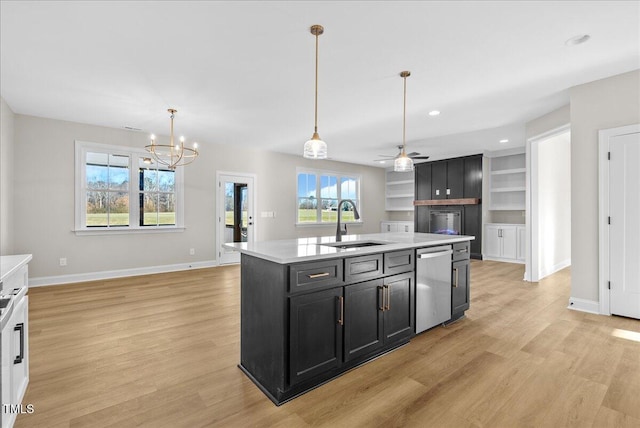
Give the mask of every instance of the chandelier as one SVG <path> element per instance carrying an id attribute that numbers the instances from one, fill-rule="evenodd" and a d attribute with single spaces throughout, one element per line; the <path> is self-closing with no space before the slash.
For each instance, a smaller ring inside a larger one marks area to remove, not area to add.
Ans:
<path id="1" fill-rule="evenodd" d="M 193 143 L 193 148 L 185 147 L 184 142 L 184 137 L 180 137 L 180 143 L 174 144 L 174 128 L 173 121 L 177 110 L 171 108 L 167 110 L 170 114 L 170 137 L 169 144 L 157 144 L 155 135 L 151 135 L 151 144 L 145 146 L 145 148 L 159 164 L 167 166 L 170 170 L 174 170 L 179 166 L 184 166 L 192 163 L 199 154 L 197 147 L 197 143 Z"/>
<path id="2" fill-rule="evenodd" d="M 406 78 L 412 74 L 408 71 L 402 71 L 400 75 L 403 79 L 404 94 L 403 97 L 403 134 L 402 151 L 400 155 L 395 159 L 394 164 L 394 171 L 399 172 L 409 172 L 414 170 L 413 162 L 411 158 L 407 156 L 405 148 L 406 146 Z"/>
<path id="3" fill-rule="evenodd" d="M 320 25 L 313 25 L 310 29 L 311 34 L 315 36 L 315 60 L 316 64 L 315 69 L 315 109 L 314 132 L 311 139 L 305 143 L 303 157 L 313 159 L 327 159 L 327 145 L 320 137 L 318 133 L 317 119 L 318 115 L 318 36 L 324 33 L 324 28 Z"/>

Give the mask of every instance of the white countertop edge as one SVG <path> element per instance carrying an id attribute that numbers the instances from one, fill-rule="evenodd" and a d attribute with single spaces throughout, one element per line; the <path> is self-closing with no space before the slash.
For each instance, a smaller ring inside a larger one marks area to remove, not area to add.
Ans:
<path id="1" fill-rule="evenodd" d="M 32 254 L 21 254 L 23 255 L 18 255 L 0 256 L 0 281 L 4 281 L 7 277 L 11 275 L 32 260 Z"/>
<path id="2" fill-rule="evenodd" d="M 443 245 L 475 240 L 475 236 L 459 235 L 444 235 L 420 233 L 379 233 L 375 234 L 346 235 L 342 242 L 349 242 L 370 240 L 375 241 L 389 241 L 389 244 L 349 249 L 341 249 L 312 243 L 300 245 L 300 241 L 318 239 L 325 243 L 335 243 L 335 237 L 322 237 L 267 241 L 251 243 L 224 243 L 223 247 L 245 254 L 280 264 L 286 264 L 345 257 L 352 257 L 383 252 Z M 322 249 L 323 254 L 314 253 L 304 255 L 299 252 L 295 255 L 290 253 L 299 247 L 315 250 Z"/>

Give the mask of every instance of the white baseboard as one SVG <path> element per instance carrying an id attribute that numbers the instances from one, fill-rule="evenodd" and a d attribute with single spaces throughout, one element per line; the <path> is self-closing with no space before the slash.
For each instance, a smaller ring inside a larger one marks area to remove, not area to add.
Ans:
<path id="1" fill-rule="evenodd" d="M 495 257 L 491 256 L 487 256 L 483 255 L 483 260 L 494 261 L 511 263 L 520 264 L 526 264 L 524 260 L 505 258 Z"/>
<path id="2" fill-rule="evenodd" d="M 219 265 L 215 259 L 211 261 L 206 261 L 159 266 L 155 266 L 127 269 L 76 274 L 42 277 L 29 278 L 29 287 L 34 287 L 54 285 L 74 283 L 91 281 L 143 275 L 187 270 L 214 267 Z"/>
<path id="3" fill-rule="evenodd" d="M 541 271 L 540 274 L 540 279 L 541 279 L 552 274 L 557 272 L 569 266 L 571 266 L 571 260 L 570 258 L 556 264 L 549 269 L 545 271 Z"/>
<path id="4" fill-rule="evenodd" d="M 570 297 L 568 308 L 573 310 L 596 314 L 600 314 L 599 311 L 599 302 L 590 300 L 583 299 L 572 297 Z"/>

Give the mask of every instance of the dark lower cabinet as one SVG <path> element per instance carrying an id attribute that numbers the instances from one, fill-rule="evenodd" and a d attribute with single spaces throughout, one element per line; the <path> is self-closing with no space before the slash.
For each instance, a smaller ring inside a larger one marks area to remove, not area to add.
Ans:
<path id="1" fill-rule="evenodd" d="M 469 258 L 464 260 L 456 261 L 452 262 L 452 319 L 456 319 L 462 316 L 466 310 L 470 308 L 470 262 Z"/>
<path id="2" fill-rule="evenodd" d="M 342 361 L 342 340 L 344 316 L 344 306 L 342 288 L 334 288 L 324 291 L 320 291 L 300 296 L 292 297 L 290 301 L 290 379 L 292 384 L 311 378 L 328 370 L 339 367 Z"/>
<path id="3" fill-rule="evenodd" d="M 384 336 L 385 343 L 395 342 L 410 338 L 414 331 L 414 325 L 412 321 L 414 317 L 415 306 L 413 292 L 413 272 L 408 274 L 403 274 L 390 277 L 384 279 L 383 292 L 387 294 L 384 304 L 383 318 Z"/>
<path id="4" fill-rule="evenodd" d="M 384 341 L 383 330 L 383 319 L 382 315 L 384 292 L 382 278 L 345 287 L 345 298 L 344 309 L 345 313 L 344 334 L 345 360 L 348 361 L 370 353 L 383 346 Z"/>

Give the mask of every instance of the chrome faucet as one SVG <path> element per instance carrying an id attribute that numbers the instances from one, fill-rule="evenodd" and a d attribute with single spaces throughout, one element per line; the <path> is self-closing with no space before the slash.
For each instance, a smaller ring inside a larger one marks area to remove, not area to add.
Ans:
<path id="1" fill-rule="evenodd" d="M 345 227 L 343 232 L 341 229 L 341 207 L 343 203 L 348 202 L 352 205 L 354 213 L 354 217 L 357 221 L 360 217 L 355 204 L 352 200 L 348 199 L 343 199 L 339 201 L 337 208 L 337 223 L 336 238 L 336 242 L 341 242 L 342 235 L 346 235 L 347 232 L 345 223 Z"/>

